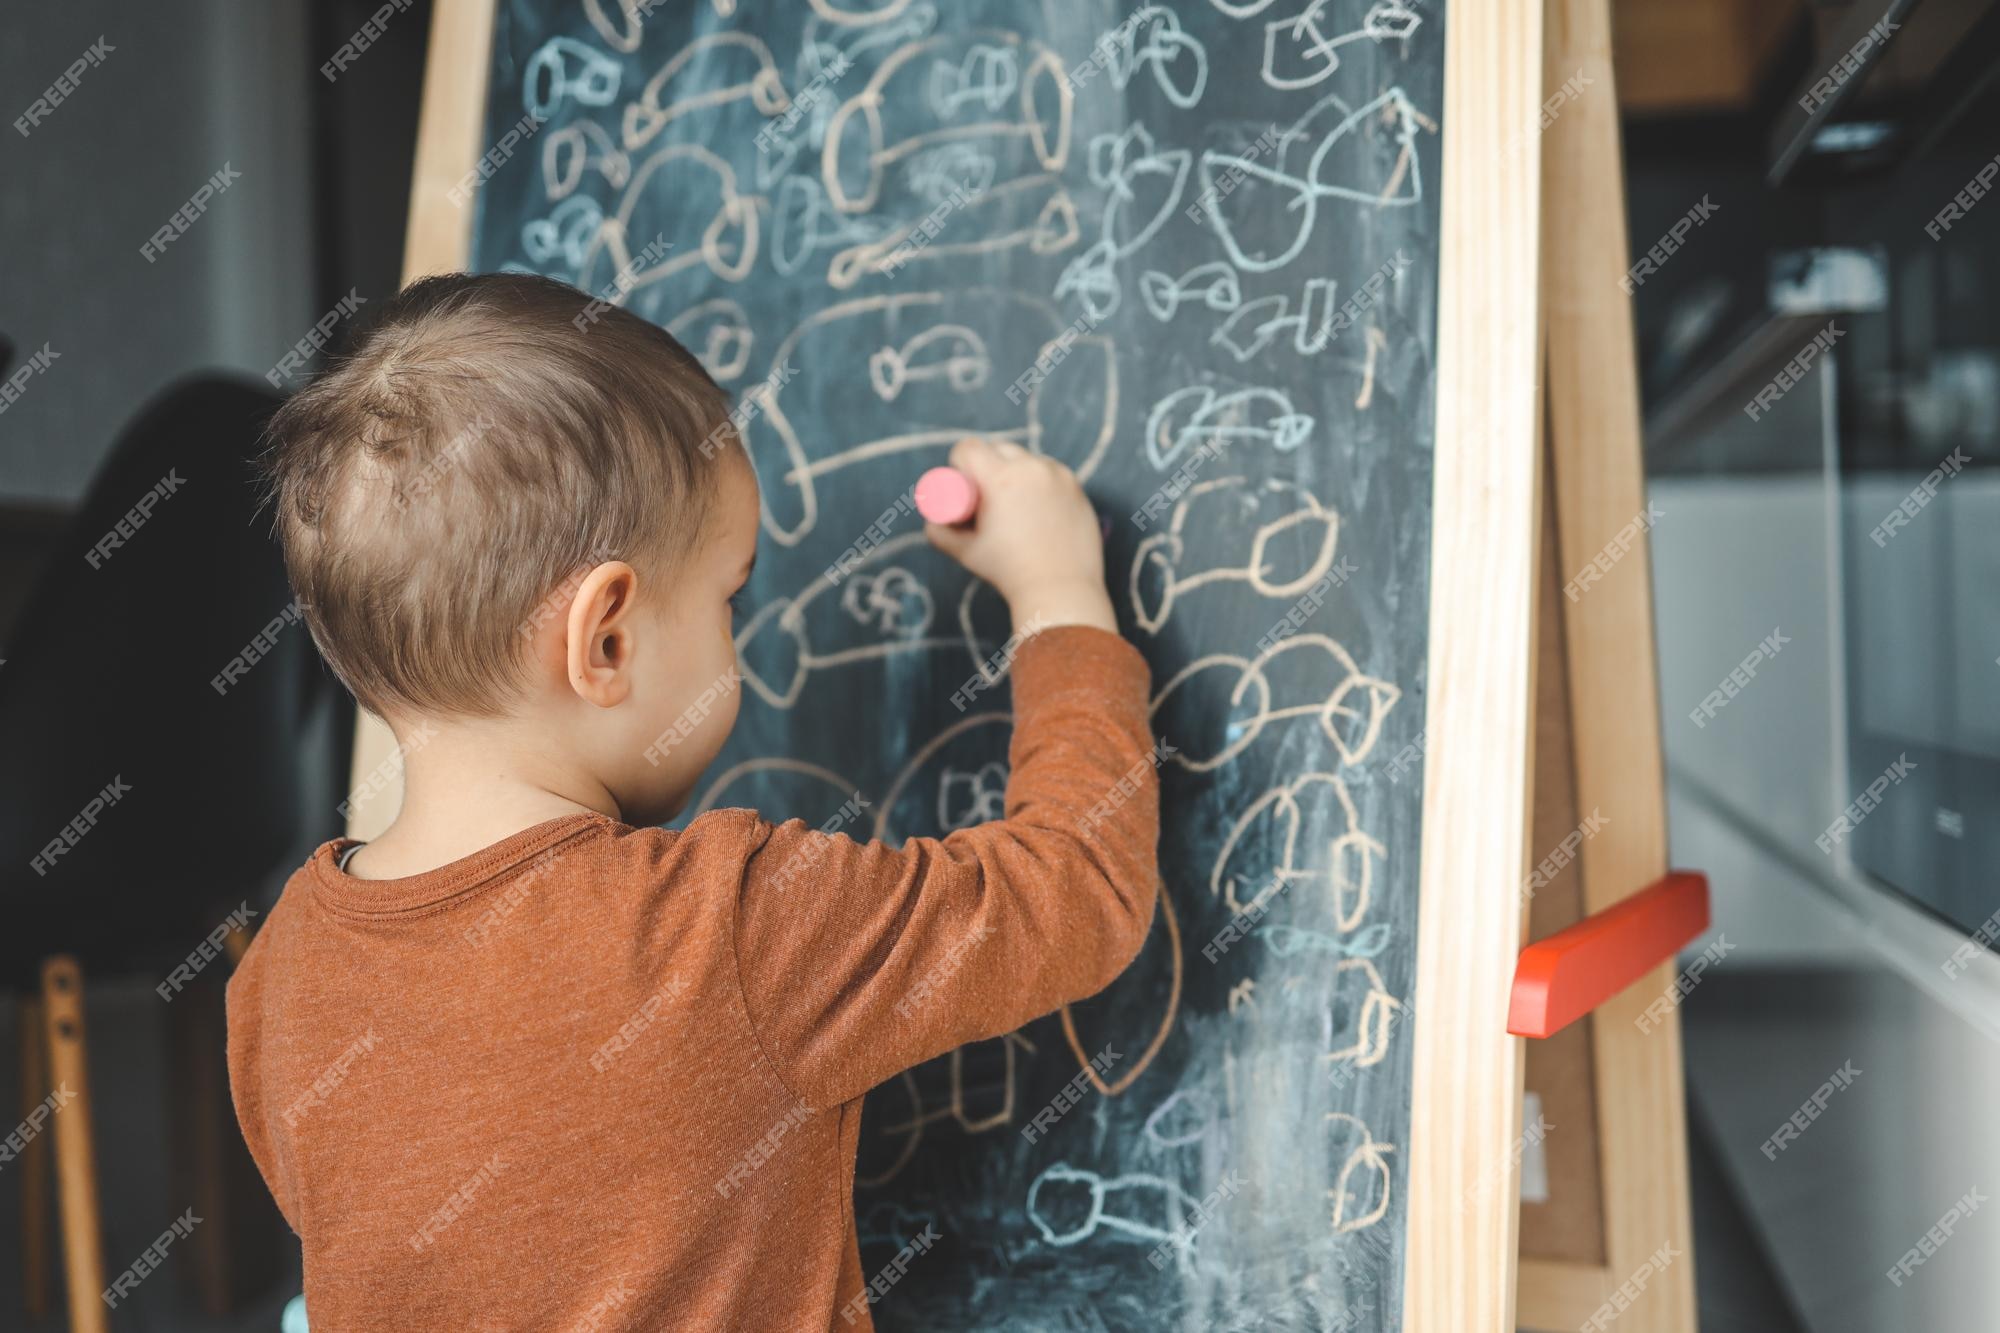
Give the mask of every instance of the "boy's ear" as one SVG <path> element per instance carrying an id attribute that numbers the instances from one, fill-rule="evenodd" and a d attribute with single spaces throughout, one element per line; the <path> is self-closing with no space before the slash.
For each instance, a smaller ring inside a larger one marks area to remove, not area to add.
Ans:
<path id="1" fill-rule="evenodd" d="M 610 561 L 597 565 L 581 580 L 569 609 L 566 633 L 566 677 L 571 688 L 584 701 L 607 709 L 627 699 L 631 688 L 630 664 L 634 648 L 633 623 L 638 587 L 637 571 L 623 561 Z"/>

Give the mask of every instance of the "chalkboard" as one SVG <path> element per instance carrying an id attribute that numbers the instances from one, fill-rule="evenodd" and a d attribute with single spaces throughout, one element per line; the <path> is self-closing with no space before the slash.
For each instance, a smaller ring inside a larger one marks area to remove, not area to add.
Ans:
<path id="1" fill-rule="evenodd" d="M 548 273 L 638 312 L 680 336 L 733 394 L 764 494 L 764 542 L 739 636 L 746 698 L 734 737 L 697 799 L 890 840 L 947 832 L 1000 814 L 1009 733 L 1000 600 L 925 546 L 907 491 L 966 432 L 1010 438 L 1073 464 L 1105 519 L 1107 567 L 1125 631 L 1152 663 L 1164 798 L 1163 905 L 1139 961 L 1102 996 L 893 1080 L 869 1095 L 856 1195 L 864 1271 L 894 1279 L 873 1313 L 889 1329 L 1392 1329 L 1400 1324 L 1423 763 L 1436 331 L 1443 0 L 1191 0 L 1128 9 L 1114 0 L 804 0 L 794 3 L 503 0 L 495 20 L 483 159 L 461 188 L 475 210 L 473 267 Z M 891 1262 L 927 1226 L 940 1239 Z"/>

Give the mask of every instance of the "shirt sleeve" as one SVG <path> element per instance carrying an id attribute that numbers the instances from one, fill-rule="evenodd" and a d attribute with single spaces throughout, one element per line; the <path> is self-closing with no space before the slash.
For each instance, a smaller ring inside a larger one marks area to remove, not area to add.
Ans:
<path id="1" fill-rule="evenodd" d="M 260 1060 L 262 1009 L 260 946 L 264 932 L 260 931 L 226 986 L 226 1061 L 232 1097 L 240 1128 L 253 1159 L 282 1215 L 296 1234 L 299 1230 L 295 1204 L 266 1129 Z"/>
<path id="2" fill-rule="evenodd" d="M 898 847 L 815 830 L 796 820 L 780 825 L 754 821 L 734 913 L 736 960 L 752 1028 L 782 1077 L 812 1110 L 847 1102 L 902 1070 L 973 1040 L 995 1037 L 1105 987 L 1136 955 L 1150 927 L 1158 892 L 1159 754 L 1148 731 L 1149 674 L 1140 653 L 1115 633 L 1070 625 L 1043 631 L 1021 646 L 1011 670 L 1015 712 L 1004 818 L 937 838 L 913 838 Z"/>

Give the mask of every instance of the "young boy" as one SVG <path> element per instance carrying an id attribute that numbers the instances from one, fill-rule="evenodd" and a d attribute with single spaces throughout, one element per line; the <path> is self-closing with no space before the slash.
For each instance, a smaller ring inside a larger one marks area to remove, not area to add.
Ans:
<path id="1" fill-rule="evenodd" d="M 1016 626 L 1038 626 L 1011 666 L 1015 726 L 1004 820 L 894 847 L 719 809 L 677 833 L 651 826 L 682 810 L 737 712 L 731 603 L 750 575 L 759 524 L 757 484 L 718 387 L 672 337 L 620 309 L 583 322 L 588 297 L 544 278 L 458 275 L 422 280 L 388 303 L 349 353 L 276 415 L 271 460 L 279 531 L 305 616 L 327 661 L 363 704 L 389 721 L 406 755 L 402 810 L 374 842 L 330 841 L 289 882 L 229 986 L 229 1065 L 241 1127 L 268 1185 L 303 1244 L 309 1319 L 323 1330 L 820 1330 L 870 1327 L 851 1199 L 862 1097 L 872 1085 L 966 1042 L 995 1037 L 1107 985 L 1138 951 L 1155 909 L 1158 809 L 1144 660 L 1116 634 L 1094 514 L 1068 470 L 1007 443 L 962 441 L 951 457 L 981 488 L 977 522 L 928 536 L 1005 598 Z"/>

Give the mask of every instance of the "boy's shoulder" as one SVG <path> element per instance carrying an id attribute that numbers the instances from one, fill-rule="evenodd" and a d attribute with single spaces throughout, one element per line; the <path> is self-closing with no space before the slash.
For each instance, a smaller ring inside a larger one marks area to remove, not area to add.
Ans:
<path id="1" fill-rule="evenodd" d="M 387 919 L 407 914 L 426 915 L 457 902 L 470 903 L 497 893 L 518 896 L 543 884 L 583 874 L 606 889 L 653 887 L 691 869 L 711 870 L 742 859 L 770 827 L 753 809 L 720 808 L 700 813 L 682 829 L 627 824 L 602 815 L 579 815 L 538 825 L 449 864 L 421 874 L 395 879 L 365 879 L 345 873 L 342 856 L 357 845 L 345 837 L 325 841 L 291 874 L 253 942 L 283 938 L 300 919 L 324 912 L 339 916 Z"/>
<path id="2" fill-rule="evenodd" d="M 533 914 L 533 903 L 581 916 L 622 916 L 649 910 L 664 895 L 697 902 L 715 892 L 733 894 L 762 830 L 770 827 L 751 809 L 727 808 L 705 811 L 680 830 L 623 823 L 603 816 L 583 816 L 527 831 L 431 872 L 399 879 L 373 880 L 350 876 L 340 867 L 341 855 L 355 844 L 344 838 L 325 841 L 290 875 L 229 980 L 231 1004 L 246 1003 L 269 985 L 314 987 L 325 965 L 343 963 L 368 939 L 407 931 L 444 934 L 475 947 L 502 936 L 511 919 Z"/>

